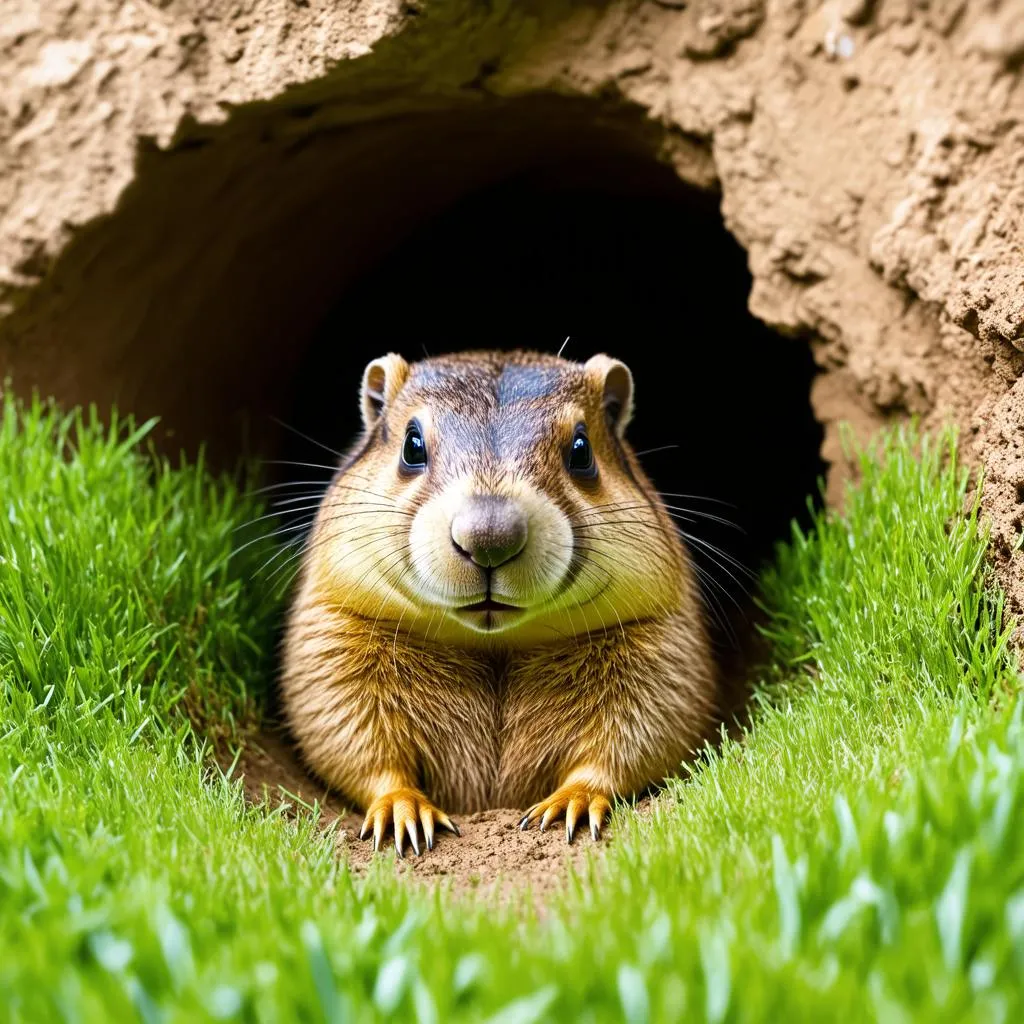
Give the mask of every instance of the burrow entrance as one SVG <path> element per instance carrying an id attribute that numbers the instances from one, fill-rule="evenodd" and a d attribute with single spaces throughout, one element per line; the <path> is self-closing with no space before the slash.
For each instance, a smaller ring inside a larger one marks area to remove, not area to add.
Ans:
<path id="1" fill-rule="evenodd" d="M 409 234 L 344 290 L 312 336 L 295 377 L 287 420 L 296 430 L 333 449 L 343 449 L 359 432 L 357 388 L 365 362 L 391 349 L 413 359 L 454 349 L 532 347 L 555 352 L 569 336 L 565 355 L 582 360 L 602 349 L 627 361 L 636 374 L 638 407 L 629 435 L 660 490 L 683 496 L 666 499 L 695 513 L 683 526 L 698 539 L 689 544 L 700 569 L 722 670 L 724 718 L 741 718 L 749 695 L 747 681 L 755 612 L 750 601 L 757 570 L 795 519 L 804 520 L 820 474 L 822 431 L 809 406 L 814 365 L 808 345 L 776 334 L 746 311 L 751 282 L 744 252 L 722 225 L 717 196 L 682 185 L 672 170 L 642 155 L 606 153 L 544 162 L 467 193 Z M 520 832 L 520 810 L 498 808 L 459 818 L 463 838 L 443 841 L 428 857 L 407 857 L 400 870 L 413 879 L 450 881 L 459 889 L 493 888 L 508 895 L 528 885 L 537 900 L 560 883 L 567 856 L 582 871 L 591 843 L 587 837 L 567 848 L 561 830 Z M 263 752 L 249 752 L 245 778 L 321 801 L 329 821 L 337 821 L 352 867 L 362 871 L 372 860 L 368 845 L 357 838 L 362 819 L 306 779 L 280 741 L 270 736 Z M 330 455 L 295 432 L 284 434 L 284 457 L 299 463 L 330 465 Z M 318 471 L 301 465 L 291 469 L 293 480 L 316 480 Z"/>
<path id="2" fill-rule="evenodd" d="M 359 110 L 272 104 L 237 112 L 223 127 L 186 126 L 170 150 L 142 149 L 133 181 L 113 214 L 80 230 L 39 287 L 0 326 L 0 352 L 20 389 L 36 384 L 65 403 L 90 402 L 163 419 L 168 447 L 205 445 L 214 461 L 230 466 L 242 453 L 321 463 L 325 453 L 278 428 L 277 417 L 332 448 L 345 448 L 358 429 L 357 389 L 364 363 L 390 349 L 412 359 L 455 349 L 524 346 L 555 351 L 568 335 L 567 355 L 582 360 L 601 349 L 630 363 L 637 381 L 638 408 L 630 436 L 659 488 L 694 516 L 687 525 L 723 651 L 743 629 L 747 581 L 735 562 L 754 572 L 816 490 L 822 433 L 808 402 L 814 364 L 807 344 L 774 333 L 746 311 L 751 282 L 743 251 L 723 226 L 714 190 L 689 187 L 658 154 L 667 152 L 664 132 L 636 109 L 590 100 L 540 96 L 431 112 L 367 115 Z"/>
<path id="3" fill-rule="evenodd" d="M 346 289 L 312 337 L 297 373 L 287 423 L 330 448 L 343 449 L 360 430 L 356 391 L 365 362 L 390 350 L 411 360 L 452 350 L 526 347 L 556 352 L 565 342 L 565 357 L 583 360 L 601 350 L 629 362 L 637 381 L 637 411 L 628 435 L 658 487 L 683 517 L 721 656 L 732 674 L 740 670 L 753 610 L 749 601 L 757 571 L 794 518 L 804 522 L 825 466 L 819 455 L 823 432 L 808 403 L 814 365 L 808 345 L 776 334 L 746 310 L 751 281 L 744 252 L 723 226 L 716 195 L 685 186 L 670 168 L 641 155 L 615 153 L 550 161 L 469 193 L 405 238 Z M 285 435 L 285 458 L 302 463 L 325 462 L 325 452 L 293 432 Z M 298 467 L 295 477 L 310 480 L 310 468 Z"/>
<path id="4" fill-rule="evenodd" d="M 217 129 L 190 126 L 170 150 L 141 152 L 134 181 L 111 216 L 81 229 L 41 283 L 0 326 L 0 355 L 21 391 L 35 385 L 67 405 L 84 402 L 163 419 L 165 447 L 192 450 L 203 441 L 214 464 L 233 465 L 241 454 L 324 464 L 326 452 L 277 427 L 275 416 L 331 448 L 343 449 L 358 430 L 357 387 L 366 361 L 393 349 L 411 359 L 452 349 L 525 347 L 556 351 L 568 335 L 567 355 L 582 360 L 600 349 L 628 361 L 637 379 L 638 410 L 629 436 L 659 488 L 696 513 L 689 525 L 709 604 L 723 624 L 716 638 L 724 661 L 741 649 L 730 636 L 749 630 L 748 581 L 733 562 L 755 571 L 816 491 L 822 434 L 808 401 L 814 368 L 808 345 L 773 333 L 746 311 L 751 282 L 743 250 L 724 228 L 714 191 L 690 188 L 656 155 L 665 139 L 641 114 L 589 101 L 539 97 L 500 106 L 379 117 L 311 105 L 245 110 Z M 518 833 L 513 812 L 498 810 L 464 823 L 463 845 L 442 846 L 416 870 L 476 876 L 484 863 L 505 874 L 550 878 L 565 849 L 556 834 Z M 247 749 L 243 773 L 250 793 L 287 791 L 344 810 L 300 770 L 278 737 Z"/>

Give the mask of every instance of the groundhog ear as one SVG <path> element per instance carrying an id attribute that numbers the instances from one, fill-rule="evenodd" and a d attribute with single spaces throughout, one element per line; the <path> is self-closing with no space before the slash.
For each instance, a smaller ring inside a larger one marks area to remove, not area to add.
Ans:
<path id="1" fill-rule="evenodd" d="M 633 415 L 633 395 L 634 389 L 632 373 L 624 363 L 604 355 L 598 355 L 591 358 L 585 366 L 588 375 L 600 391 L 602 404 L 610 428 L 617 436 L 622 437 Z"/>
<path id="2" fill-rule="evenodd" d="M 386 406 L 392 401 L 405 382 L 409 370 L 408 363 L 399 355 L 391 353 L 369 363 L 364 372 L 361 389 L 361 405 L 364 425 L 368 430 L 377 422 Z"/>

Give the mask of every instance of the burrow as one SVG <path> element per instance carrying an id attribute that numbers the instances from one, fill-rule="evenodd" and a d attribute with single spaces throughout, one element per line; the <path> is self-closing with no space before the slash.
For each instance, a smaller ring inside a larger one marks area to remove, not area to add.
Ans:
<path id="1" fill-rule="evenodd" d="M 637 412 L 629 436 L 657 485 L 684 513 L 723 659 L 742 649 L 755 584 L 739 566 L 755 573 L 817 493 L 823 434 L 809 403 L 814 364 L 807 343 L 776 334 L 747 311 L 751 280 L 744 251 L 723 226 L 717 189 L 684 183 L 665 159 L 663 129 L 623 102 L 536 96 L 469 107 L 338 125 L 327 108 L 279 104 L 249 109 L 216 128 L 186 125 L 170 148 L 141 147 L 133 180 L 113 213 L 81 229 L 33 294 L 4 325 L 17 340 L 18 385 L 39 385 L 65 402 L 93 401 L 142 416 L 160 415 L 163 445 L 192 451 L 202 443 L 216 464 L 231 465 L 242 455 L 309 463 L 330 461 L 296 432 L 342 449 L 358 431 L 357 389 L 364 363 L 389 350 L 414 358 L 467 348 L 538 348 L 582 359 L 602 350 L 629 362 L 637 380 Z M 330 471 L 291 466 L 282 472 L 325 480 Z"/>

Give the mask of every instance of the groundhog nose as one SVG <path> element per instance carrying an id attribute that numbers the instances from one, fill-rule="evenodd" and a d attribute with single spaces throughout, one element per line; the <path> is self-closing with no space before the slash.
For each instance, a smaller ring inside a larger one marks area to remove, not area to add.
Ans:
<path id="1" fill-rule="evenodd" d="M 520 506 L 511 499 L 493 496 L 476 496 L 468 499 L 453 519 L 451 530 L 453 543 L 462 554 L 480 566 L 494 568 L 512 560 L 524 549 L 527 539 L 527 518 Z"/>

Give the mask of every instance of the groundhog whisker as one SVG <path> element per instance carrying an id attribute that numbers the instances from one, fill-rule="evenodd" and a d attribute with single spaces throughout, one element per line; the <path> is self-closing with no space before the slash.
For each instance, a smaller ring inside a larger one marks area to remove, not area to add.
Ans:
<path id="1" fill-rule="evenodd" d="M 362 487 L 349 483 L 344 475 L 337 481 L 336 488 L 339 491 L 350 491 L 379 498 L 390 504 L 395 504 L 394 496 L 390 495 L 368 488 Z"/>
<path id="2" fill-rule="evenodd" d="M 665 545 L 662 529 L 655 523 L 645 523 L 627 520 L 592 524 L 588 524 L 574 527 L 574 532 L 577 536 L 588 537 L 592 539 L 609 540 L 605 527 L 616 527 L 616 536 L 624 536 L 645 544 L 653 541 L 658 547 L 663 549 Z M 646 534 L 637 533 L 638 530 L 647 530 Z"/>
<path id="3" fill-rule="evenodd" d="M 745 529 L 741 526 L 733 521 L 717 515 L 679 506 L 671 505 L 663 506 L 668 510 L 670 515 L 677 513 L 685 513 L 688 520 L 691 517 L 695 517 L 709 521 L 713 521 L 746 534 Z"/>
<path id="4" fill-rule="evenodd" d="M 638 504 L 610 506 L 596 510 L 590 510 L 586 512 L 573 514 L 568 517 L 571 522 L 582 522 L 597 521 L 618 515 L 625 515 L 635 511 L 651 512 L 651 506 L 645 503 L 636 503 Z"/>
<path id="5" fill-rule="evenodd" d="M 711 589 L 705 593 L 704 589 L 699 589 L 699 594 L 706 607 L 709 599 L 714 604 L 707 609 L 712 615 L 717 625 L 735 639 L 724 608 L 719 601 L 715 591 L 719 591 L 736 606 L 742 616 L 743 612 L 742 608 L 724 586 L 702 567 L 694 563 L 693 567 L 698 576 Z M 588 552 L 593 558 L 604 558 L 614 563 L 622 563 L 619 559 L 602 548 L 586 547 L 579 544 L 579 550 Z"/>
<path id="6" fill-rule="evenodd" d="M 593 579 L 599 590 L 604 588 L 608 579 L 614 578 L 614 574 L 606 568 L 598 565 L 593 560 L 590 562 L 582 562 L 579 570 L 587 578 Z M 616 617 L 621 632 L 624 638 L 626 633 L 624 625 L 615 605 L 608 597 L 599 593 L 588 599 L 587 604 L 603 597 L 611 608 Z M 606 573 L 606 580 L 595 577 L 594 573 L 600 569 Z"/>
<path id="7" fill-rule="evenodd" d="M 745 618 L 745 612 L 735 599 L 714 577 L 701 567 L 695 564 L 694 570 L 699 579 L 706 585 L 698 590 L 705 607 L 712 615 L 717 626 L 735 643 L 736 637 L 730 622 L 730 618 L 718 597 L 719 592 L 734 604 L 741 617 Z"/>
<path id="8" fill-rule="evenodd" d="M 731 642 L 735 642 L 735 634 L 729 622 L 729 615 L 715 594 L 703 587 L 698 587 L 699 599 L 704 610 L 717 630 L 728 638 Z"/>
<path id="9" fill-rule="evenodd" d="M 280 568 L 286 568 L 293 560 L 301 558 L 308 549 L 308 534 L 300 533 L 290 541 L 279 546 L 278 550 L 269 557 L 253 575 L 253 578 L 268 569 L 272 563 L 278 560 L 282 555 L 286 556 L 284 560 L 268 577 L 268 581 L 274 577 Z"/>
<path id="10" fill-rule="evenodd" d="M 384 553 L 371 563 L 357 581 L 353 589 L 357 592 L 367 577 L 375 571 L 379 573 L 381 564 L 392 558 L 398 563 L 408 552 L 408 543 L 403 543 L 396 551 L 392 550 Z M 384 540 L 390 539 L 386 536 L 375 538 L 364 546 L 371 549 Z"/>
<path id="11" fill-rule="evenodd" d="M 661 507 L 665 509 L 669 515 L 676 513 L 684 513 L 687 517 L 691 516 L 716 522 L 744 533 L 746 532 L 740 525 L 726 518 L 699 510 L 686 507 L 662 503 Z M 615 512 L 622 512 L 650 508 L 646 503 L 635 502 L 633 503 L 611 503 L 601 506 L 596 506 L 583 513 L 571 517 L 574 521 L 600 518 L 600 513 L 607 511 L 611 514 Z"/>
<path id="12" fill-rule="evenodd" d="M 355 516 L 362 515 L 393 515 L 410 516 L 414 514 L 414 510 L 410 508 L 399 508 L 394 505 L 386 506 L 370 502 L 351 502 L 351 506 L 359 506 L 350 514 Z M 347 515 L 346 510 L 349 506 L 334 505 L 321 503 L 320 507 L 325 511 L 324 521 L 328 521 L 332 518 Z"/>
<path id="13" fill-rule="evenodd" d="M 589 551 L 584 545 L 579 543 L 577 538 L 577 549 L 595 558 L 599 558 L 624 572 L 636 568 L 634 564 L 608 551 L 603 545 L 590 547 Z M 597 536 L 588 538 L 591 542 L 603 540 Z"/>
<path id="14" fill-rule="evenodd" d="M 310 491 L 302 494 L 293 496 L 286 498 L 277 498 L 269 503 L 269 508 L 279 508 L 298 503 L 314 501 L 319 505 L 323 500 L 323 494 L 319 492 L 310 493 Z"/>
<path id="15" fill-rule="evenodd" d="M 708 558 L 737 584 L 745 595 L 749 597 L 749 593 L 746 587 L 740 579 L 730 571 L 726 564 L 719 560 L 720 558 L 753 581 L 757 578 L 748 568 L 728 553 L 710 542 L 687 532 L 677 527 L 679 534 L 687 541 L 700 547 L 705 551 Z M 599 526 L 615 525 L 630 528 L 645 528 L 653 531 L 658 534 L 657 525 L 640 521 L 626 521 L 614 522 L 602 522 Z M 577 528 L 582 531 L 587 530 L 593 530 L 600 527 L 586 526 Z"/>
<path id="16" fill-rule="evenodd" d="M 629 519 L 602 519 L 594 521 L 587 521 L 575 524 L 573 528 L 583 530 L 593 530 L 608 526 L 625 526 L 649 529 L 657 532 L 661 530 L 660 523 L 634 518 Z"/>
<path id="17" fill-rule="evenodd" d="M 631 509 L 650 508 L 649 503 L 635 500 L 628 501 L 612 502 L 592 505 L 581 511 L 569 513 L 569 517 L 572 518 L 594 515 L 606 510 L 610 510 L 617 511 Z"/>
<path id="18" fill-rule="evenodd" d="M 395 516 L 399 518 L 411 518 L 411 514 L 401 510 L 389 509 L 383 510 L 372 509 L 354 510 L 350 515 L 340 511 L 328 516 L 320 515 L 316 521 L 325 526 L 343 519 L 353 518 L 357 516 L 368 516 L 372 519 L 388 516 Z"/>
<path id="19" fill-rule="evenodd" d="M 347 481 L 351 479 L 361 480 L 365 482 L 379 482 L 377 477 L 358 472 L 355 467 L 347 467 L 338 477 L 338 481 Z"/>
<path id="20" fill-rule="evenodd" d="M 280 426 L 306 441 L 322 449 L 339 458 L 345 458 L 344 453 L 338 451 L 304 433 L 293 426 L 271 415 L 271 419 Z"/>
<path id="21" fill-rule="evenodd" d="M 289 523 L 283 524 L 271 530 L 266 531 L 245 544 L 255 543 L 260 540 L 272 540 L 277 537 L 310 528 L 315 521 L 315 516 L 310 517 L 298 523 Z M 243 550 L 244 545 L 236 550 Z"/>
<path id="22" fill-rule="evenodd" d="M 232 558 L 253 545 L 263 541 L 271 541 L 277 536 L 309 528 L 313 521 L 311 518 L 310 520 L 301 524 L 284 527 L 268 532 L 262 533 L 257 536 L 234 548 L 231 553 Z"/>
<path id="23" fill-rule="evenodd" d="M 321 464 L 305 463 L 296 463 L 280 460 L 266 460 L 261 465 L 286 465 L 305 466 L 327 470 L 333 476 L 320 479 L 289 480 L 281 481 L 255 488 L 245 493 L 250 496 L 257 496 L 277 490 L 293 488 L 301 486 L 314 486 L 324 489 L 319 493 L 325 493 L 331 482 L 332 477 L 338 474 L 339 467 Z M 353 478 L 368 481 L 372 479 L 349 468 L 342 476 L 343 479 Z M 390 500 L 392 496 L 386 495 L 378 495 Z"/>
<path id="24" fill-rule="evenodd" d="M 552 625 L 548 627 L 557 634 L 573 638 L 577 650 L 579 647 L 579 639 L 573 623 L 565 607 L 558 601 L 556 607 L 561 617 L 564 621 L 569 632 L 567 634 L 563 634 Z M 571 561 L 572 556 L 572 545 L 569 545 L 569 555 Z M 540 577 L 540 570 L 539 566 L 536 575 Z"/>
<path id="25" fill-rule="evenodd" d="M 281 518 L 281 512 L 272 512 L 259 516 L 235 527 L 233 532 L 249 529 L 256 524 L 271 519 L 276 519 Z M 310 511 L 315 512 L 320 508 L 320 502 L 289 510 L 293 513 L 298 513 Z"/>
<path id="26" fill-rule="evenodd" d="M 647 537 L 659 541 L 663 538 L 663 528 L 659 522 L 655 521 L 639 519 L 604 519 L 599 521 L 578 524 L 573 527 L 575 532 L 586 535 L 603 538 L 607 536 L 605 527 L 617 527 L 616 534 L 630 536 L 638 538 L 645 536 L 634 531 L 647 530 Z M 676 527 L 677 532 L 682 536 L 682 532 Z"/>
<path id="27" fill-rule="evenodd" d="M 377 543 L 383 538 L 388 538 L 392 536 L 401 536 L 402 531 L 394 527 L 386 526 L 381 526 L 368 529 L 348 541 L 348 553 L 354 556 L 369 547 Z M 329 539 L 333 541 L 338 538 L 333 534 Z"/>
<path id="28" fill-rule="evenodd" d="M 578 637 L 581 631 L 576 627 L 573 615 L 574 606 L 570 605 L 564 606 L 564 610 L 570 624 L 570 628 Z M 584 616 L 584 626 L 586 626 L 586 620 Z"/>
<path id="29" fill-rule="evenodd" d="M 380 499 L 385 504 L 394 505 L 394 497 L 389 495 L 365 488 L 360 488 L 349 485 L 344 490 L 349 490 Z M 310 498 L 314 498 L 324 499 L 326 492 L 322 490 L 303 492 Z M 276 499 L 279 500 L 294 500 L 300 496 L 291 495 L 286 499 Z"/>
<path id="30" fill-rule="evenodd" d="M 317 516 L 314 514 L 297 527 L 292 524 L 284 524 L 285 528 L 263 532 L 257 537 L 236 549 L 241 552 L 249 544 L 256 543 L 259 539 L 271 538 L 282 532 L 288 532 L 296 528 L 306 528 L 317 522 Z M 260 522 L 271 519 L 281 519 L 286 513 L 274 512 L 254 519 L 235 528 L 233 532 L 250 528 Z M 406 513 L 391 509 L 368 509 L 354 511 L 350 515 L 385 515 L 390 514 L 405 515 Z M 289 510 L 289 512 L 295 514 L 311 511 L 315 513 L 321 508 L 319 504 Z M 330 522 L 334 518 L 342 518 L 342 516 L 323 518 L 320 522 Z"/>
<path id="31" fill-rule="evenodd" d="M 291 561 L 302 556 L 308 548 L 308 536 L 315 523 L 315 516 L 301 523 L 290 526 L 287 532 L 295 532 L 296 536 L 290 540 L 278 544 L 275 551 L 250 575 L 250 580 L 254 579 L 267 569 L 275 561 L 283 555 L 289 555 L 285 562 L 284 567 Z M 248 543 L 254 543 L 259 540 L 271 538 L 280 533 L 287 531 L 279 530 L 254 539 Z M 276 574 L 276 569 L 271 578 Z"/>
<path id="32" fill-rule="evenodd" d="M 317 540 L 313 543 L 307 545 L 292 555 L 276 569 L 270 576 L 268 580 L 289 568 L 293 564 L 297 565 L 296 572 L 301 568 L 302 560 L 305 556 L 326 544 L 331 543 L 337 538 L 333 535 L 329 535 Z M 374 544 L 389 540 L 390 536 L 386 533 L 380 537 L 376 537 L 360 546 L 359 550 L 370 547 Z"/>
<path id="33" fill-rule="evenodd" d="M 634 452 L 637 457 L 641 457 L 656 453 L 680 448 L 681 444 L 668 444 L 648 449 Z"/>
<path id="34" fill-rule="evenodd" d="M 621 516 L 626 515 L 633 510 L 625 509 L 623 510 L 618 509 L 605 512 L 599 515 L 572 517 L 569 520 L 573 526 L 578 525 L 582 526 L 597 525 L 607 522 L 615 522 L 615 523 L 640 521 L 640 517 L 634 517 L 630 519 L 612 519 L 613 516 Z"/>
<path id="35" fill-rule="evenodd" d="M 263 572 L 275 561 L 283 554 L 287 553 L 298 547 L 299 554 L 301 555 L 304 542 L 304 537 L 300 535 L 289 542 L 279 545 L 276 551 L 267 559 L 262 564 L 250 577 L 250 582 Z"/>
<path id="36" fill-rule="evenodd" d="M 712 559 L 714 566 L 728 576 L 737 586 L 746 598 L 750 598 L 750 593 L 741 581 L 725 566 Z M 730 598 L 740 611 L 742 611 L 741 607 L 725 586 L 721 582 L 716 580 L 716 583 L 724 594 L 729 594 Z M 709 579 L 713 579 L 708 569 L 704 569 L 709 574 Z"/>
<path id="37" fill-rule="evenodd" d="M 399 551 L 394 553 L 397 557 L 382 556 L 375 565 L 383 582 L 387 585 L 392 593 L 400 593 L 397 586 L 411 565 L 407 565 L 399 575 L 398 580 L 393 583 L 389 578 L 388 573 L 393 565 L 400 564 L 406 555 L 407 547 L 403 546 Z M 375 633 L 381 615 L 389 595 L 385 595 L 381 600 L 378 609 L 371 626 L 371 634 Z M 386 568 L 381 567 L 386 561 Z"/>
<path id="38" fill-rule="evenodd" d="M 574 545 L 575 550 L 589 554 L 592 560 L 604 559 L 622 568 L 630 568 L 630 564 L 610 553 L 605 549 L 581 544 Z M 658 601 L 657 604 L 664 612 L 669 613 L 670 609 L 664 602 Z M 599 566 L 610 576 L 612 575 L 611 571 L 603 566 Z"/>
<path id="39" fill-rule="evenodd" d="M 309 480 L 287 481 L 280 482 L 268 485 L 246 492 L 248 496 L 258 496 L 272 491 L 302 486 L 317 486 L 326 489 L 330 481 L 326 479 L 321 480 Z"/>
<path id="40" fill-rule="evenodd" d="M 339 471 L 339 466 L 300 461 L 286 460 L 265 460 L 260 464 L 267 465 L 289 466 L 300 468 L 305 468 L 322 469 L 336 475 Z"/>
<path id="41" fill-rule="evenodd" d="M 710 553 L 721 558 L 752 581 L 756 581 L 757 575 L 732 555 L 719 547 L 704 539 L 688 533 L 680 529 L 679 531 L 685 540 L 698 545 Z"/>
<path id="42" fill-rule="evenodd" d="M 631 567 L 629 562 L 613 554 L 602 548 L 591 545 L 575 544 L 573 550 L 588 554 L 593 558 L 599 557 L 605 559 L 611 563 L 622 568 L 627 568 Z"/>
<path id="43" fill-rule="evenodd" d="M 382 502 L 361 501 L 349 503 L 351 507 L 363 507 L 371 510 L 388 511 L 398 511 L 403 512 L 406 510 L 396 510 L 393 504 L 386 504 Z M 290 499 L 283 499 L 272 503 L 272 507 L 279 508 L 286 508 L 291 505 L 301 501 L 309 501 L 311 496 L 306 496 Z M 311 507 L 318 508 L 324 504 L 321 499 L 317 498 L 316 503 Z"/>
<path id="44" fill-rule="evenodd" d="M 392 593 L 400 593 L 397 587 L 397 582 L 393 582 L 389 577 L 389 573 L 396 565 L 400 565 L 408 553 L 408 545 L 402 545 L 398 551 L 382 555 L 372 566 L 379 574 L 382 581 L 388 586 Z M 388 596 L 386 594 L 381 601 L 371 627 L 371 633 L 376 632 L 376 628 Z M 399 573 L 398 581 L 405 577 L 405 570 Z"/>
<path id="45" fill-rule="evenodd" d="M 642 529 L 647 530 L 655 537 L 665 532 L 665 527 L 658 522 L 644 521 L 633 518 L 622 518 L 618 519 L 604 519 L 575 523 L 571 526 L 574 531 L 587 531 L 597 536 L 609 536 L 608 528 L 619 527 Z"/>
<path id="46" fill-rule="evenodd" d="M 312 543 L 306 542 L 302 550 L 294 554 L 291 558 L 276 569 L 274 574 L 286 568 L 290 562 L 299 558 L 322 545 L 337 540 L 339 536 L 343 535 L 344 531 L 325 531 L 325 536 L 318 538 Z M 400 528 L 385 525 L 378 527 L 371 527 L 360 539 L 372 533 L 389 531 L 400 532 Z"/>
<path id="47" fill-rule="evenodd" d="M 659 496 L 663 498 L 678 498 L 704 501 L 714 503 L 733 508 L 739 507 L 734 503 L 705 495 L 676 492 L 662 492 L 658 491 Z"/>
<path id="48" fill-rule="evenodd" d="M 648 522 L 650 518 L 650 514 L 653 510 L 650 504 L 644 503 L 618 504 L 612 504 L 569 516 L 570 522 L 580 522 L 601 521 L 612 515 L 626 514 L 635 511 L 641 511 L 647 514 Z"/>

